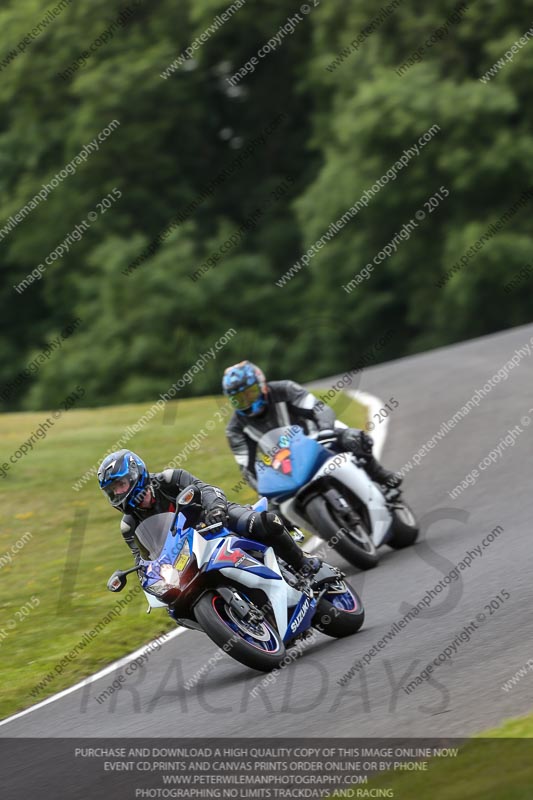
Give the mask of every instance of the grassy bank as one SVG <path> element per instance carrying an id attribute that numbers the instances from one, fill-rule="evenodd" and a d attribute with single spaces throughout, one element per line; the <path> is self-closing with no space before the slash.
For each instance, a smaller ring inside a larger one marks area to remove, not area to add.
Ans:
<path id="1" fill-rule="evenodd" d="M 419 772 L 388 772 L 369 782 L 363 789 L 375 790 L 375 794 L 366 796 L 382 797 L 389 796 L 399 800 L 530 800 L 533 796 L 533 714 L 519 718 L 509 720 L 497 728 L 486 731 L 471 739 L 461 747 L 456 758 L 434 758 L 428 762 L 428 770 Z M 345 791 L 344 797 L 350 797 L 351 788 Z M 454 747 L 453 742 L 447 742 L 443 747 Z M 424 746 L 422 740 L 417 740 L 417 746 Z M 342 796 L 332 794 L 329 800 Z M 355 786 L 352 797 L 357 797 Z M 377 794 L 387 790 L 389 794 Z"/>
<path id="2" fill-rule="evenodd" d="M 0 415 L 1 463 L 11 464 L 1 481 L 2 501 L 0 512 L 0 652 L 3 688 L 0 698 L 0 719 L 71 685 L 172 627 L 165 612 L 146 616 L 144 596 L 136 596 L 62 671 L 54 667 L 113 607 L 123 595 L 113 595 L 105 589 L 106 579 L 115 568 L 131 566 L 131 558 L 119 532 L 120 515 L 108 505 L 93 476 L 78 492 L 71 487 L 147 411 L 147 404 L 86 410 L 71 409 L 54 422 L 44 438 L 34 437 L 33 448 L 12 464 L 9 459 L 50 414 L 46 412 Z M 140 454 L 152 471 L 164 468 L 182 453 L 180 466 L 223 488 L 230 498 L 245 504 L 255 499 L 254 493 L 245 486 L 233 491 L 241 476 L 226 444 L 224 431 L 227 418 L 221 398 L 209 397 L 171 403 L 133 436 L 126 445 Z M 339 394 L 333 402 L 349 425 L 362 424 L 365 409 Z M 197 433 L 198 448 L 185 449 Z M 50 673 L 54 677 L 38 690 L 37 686 Z"/>

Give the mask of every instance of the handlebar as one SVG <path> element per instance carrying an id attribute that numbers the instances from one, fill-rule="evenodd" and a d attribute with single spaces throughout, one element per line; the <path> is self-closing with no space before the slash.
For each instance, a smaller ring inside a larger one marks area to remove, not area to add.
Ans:
<path id="1" fill-rule="evenodd" d="M 210 530 L 214 528 L 223 527 L 223 526 L 221 522 L 217 522 L 207 526 L 202 525 L 202 527 L 198 526 L 197 530 L 202 533 L 206 531 Z"/>
<path id="2" fill-rule="evenodd" d="M 313 436 L 318 442 L 323 443 L 328 442 L 332 442 L 337 440 L 337 433 L 332 429 L 327 429 L 319 431 Z"/>

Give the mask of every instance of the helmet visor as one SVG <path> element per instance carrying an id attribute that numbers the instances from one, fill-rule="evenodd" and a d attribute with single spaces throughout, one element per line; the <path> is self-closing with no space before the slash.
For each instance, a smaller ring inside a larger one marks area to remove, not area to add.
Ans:
<path id="1" fill-rule="evenodd" d="M 133 488 L 134 482 L 127 474 L 126 476 L 118 477 L 107 486 L 104 489 L 112 504 L 117 504 L 124 500 Z"/>
<path id="2" fill-rule="evenodd" d="M 230 402 L 233 407 L 238 410 L 246 410 L 252 406 L 254 402 L 260 398 L 261 394 L 260 384 L 256 383 L 255 384 L 235 393 L 230 396 Z"/>

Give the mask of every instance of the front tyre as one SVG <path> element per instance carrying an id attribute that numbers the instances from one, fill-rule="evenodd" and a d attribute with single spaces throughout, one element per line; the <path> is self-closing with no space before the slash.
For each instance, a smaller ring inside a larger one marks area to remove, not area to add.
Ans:
<path id="1" fill-rule="evenodd" d="M 206 592 L 195 605 L 194 610 L 196 618 L 210 639 L 233 658 L 248 667 L 261 671 L 268 672 L 280 665 L 286 654 L 284 643 L 277 630 L 264 618 L 259 621 L 240 619 L 218 592 L 215 590 Z"/>
<path id="2" fill-rule="evenodd" d="M 340 638 L 354 634 L 360 629 L 364 622 L 365 614 L 363 605 L 356 591 L 343 580 L 339 580 L 330 586 L 318 603 L 313 622 L 313 627 L 325 634 L 336 638 Z"/>
<path id="3" fill-rule="evenodd" d="M 314 527 L 333 549 L 354 566 L 362 570 L 367 570 L 376 566 L 379 560 L 377 550 L 363 522 L 354 514 L 354 522 L 348 523 L 333 511 L 322 497 L 315 497 L 306 504 L 306 512 Z"/>
<path id="4" fill-rule="evenodd" d="M 392 515 L 391 538 L 386 542 L 392 549 L 401 549 L 413 545 L 418 536 L 419 530 L 417 521 L 413 513 L 408 505 L 403 501 L 395 505 L 391 510 Z"/>

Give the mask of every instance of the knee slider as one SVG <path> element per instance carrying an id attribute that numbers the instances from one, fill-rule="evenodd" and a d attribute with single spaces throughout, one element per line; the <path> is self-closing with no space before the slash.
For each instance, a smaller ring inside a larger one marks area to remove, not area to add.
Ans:
<path id="1" fill-rule="evenodd" d="M 272 512 L 261 512 L 253 515 L 248 526 L 249 531 L 256 537 L 275 536 L 281 536 L 285 530 L 283 522 L 278 515 Z"/>
<path id="2" fill-rule="evenodd" d="M 282 520 L 275 512 L 262 512 L 262 517 L 264 514 L 263 523 L 268 534 L 276 536 L 281 536 L 285 531 L 285 526 Z"/>

